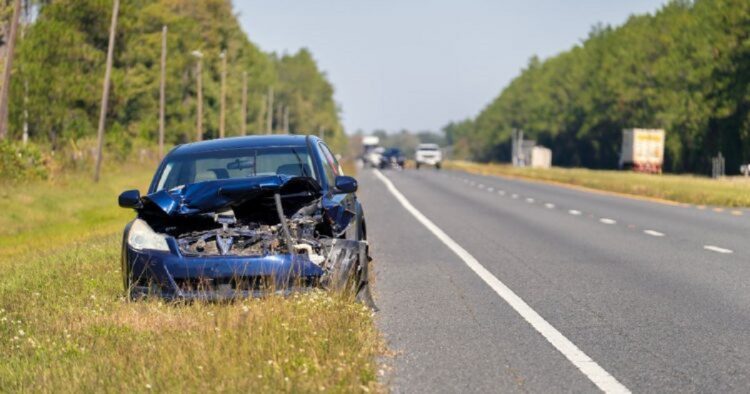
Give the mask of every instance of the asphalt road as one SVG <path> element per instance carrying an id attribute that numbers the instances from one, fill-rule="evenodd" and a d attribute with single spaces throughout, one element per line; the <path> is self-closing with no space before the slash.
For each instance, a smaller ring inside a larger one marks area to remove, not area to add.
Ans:
<path id="1" fill-rule="evenodd" d="M 750 212 L 735 215 L 588 192 L 549 185 L 445 171 L 382 171 L 407 202 L 480 264 L 493 277 L 514 292 L 534 312 L 620 385 L 634 392 L 747 392 L 750 387 Z M 507 301 L 454 250 L 405 208 L 373 170 L 363 170 L 359 176 L 376 276 L 375 297 L 380 310 L 377 320 L 395 356 L 388 361 L 393 366 L 384 379 L 397 392 L 596 392 L 609 386 L 597 386 L 589 373 L 571 361 L 570 353 L 529 322 L 534 320 Z"/>

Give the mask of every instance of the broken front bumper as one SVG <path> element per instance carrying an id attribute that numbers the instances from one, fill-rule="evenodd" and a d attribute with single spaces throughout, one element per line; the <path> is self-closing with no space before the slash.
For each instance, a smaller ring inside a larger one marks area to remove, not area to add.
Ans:
<path id="1" fill-rule="evenodd" d="M 367 242 L 344 240 L 334 240 L 325 262 L 321 265 L 314 264 L 305 254 L 280 254 L 261 256 L 212 256 L 198 257 L 181 255 L 175 241 L 169 238 L 170 252 L 148 251 L 137 251 L 126 244 L 123 249 L 123 272 L 128 293 L 133 299 L 154 296 L 170 300 L 203 300 L 212 301 L 265 296 L 273 293 L 284 294 L 319 287 L 343 291 L 360 265 L 359 261 L 367 261 Z"/>

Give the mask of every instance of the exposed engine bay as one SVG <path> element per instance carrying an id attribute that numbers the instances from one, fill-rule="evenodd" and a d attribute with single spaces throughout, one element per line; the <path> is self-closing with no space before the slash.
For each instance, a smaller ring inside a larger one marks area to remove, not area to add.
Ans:
<path id="1" fill-rule="evenodd" d="M 326 245 L 330 248 L 331 236 L 322 235 L 316 228 L 324 221 L 321 212 L 314 215 L 297 214 L 286 221 L 293 243 L 290 248 L 285 241 L 284 227 L 281 223 L 275 224 L 266 224 L 257 222 L 238 220 L 235 215 L 233 210 L 230 209 L 214 215 L 214 220 L 220 227 L 214 229 L 188 232 L 180 234 L 176 237 L 181 253 L 186 256 L 260 256 L 281 253 L 306 253 L 310 260 L 318 264 L 322 263 L 326 254 Z"/>

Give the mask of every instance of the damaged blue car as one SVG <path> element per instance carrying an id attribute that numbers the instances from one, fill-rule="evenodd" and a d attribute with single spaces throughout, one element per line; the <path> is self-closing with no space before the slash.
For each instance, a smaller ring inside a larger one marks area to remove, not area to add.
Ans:
<path id="1" fill-rule="evenodd" d="M 161 162 L 145 197 L 137 190 L 124 191 L 119 197 L 119 206 L 136 210 L 138 216 L 126 226 L 123 237 L 122 254 L 123 284 L 129 298 L 135 299 L 152 295 L 171 300 L 222 300 L 296 291 L 319 287 L 354 294 L 360 300 L 372 306 L 368 277 L 369 260 L 365 220 L 362 207 L 356 196 L 358 185 L 356 179 L 344 175 L 338 161 L 323 141 L 314 136 L 275 135 L 239 137 L 187 144 L 176 147 Z"/>

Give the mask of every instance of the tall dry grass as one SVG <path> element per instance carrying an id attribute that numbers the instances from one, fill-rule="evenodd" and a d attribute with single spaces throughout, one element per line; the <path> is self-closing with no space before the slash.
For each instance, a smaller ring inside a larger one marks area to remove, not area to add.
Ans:
<path id="1" fill-rule="evenodd" d="M 445 168 L 486 175 L 495 175 L 555 182 L 606 191 L 667 200 L 679 203 L 733 207 L 750 207 L 750 182 L 730 178 L 719 180 L 687 175 L 653 175 L 622 171 L 555 168 L 547 169 L 516 168 L 509 165 L 475 163 L 460 161 L 445 162 Z"/>
<path id="2" fill-rule="evenodd" d="M 288 297 L 272 297 L 225 304 L 196 303 L 177 305 L 155 301 L 126 303 L 121 285 L 119 260 L 121 228 L 134 214 L 116 207 L 116 196 L 123 189 L 135 187 L 145 188 L 152 166 L 135 165 L 108 175 L 101 184 L 92 184 L 85 175 L 52 182 L 39 182 L 4 190 L 0 205 L 0 377 L 0 392 L 145 392 L 149 391 L 186 392 L 210 391 L 293 392 L 352 392 L 383 391 L 376 381 L 376 357 L 382 353 L 382 342 L 374 327 L 370 310 L 359 304 L 320 291 Z"/>

